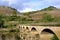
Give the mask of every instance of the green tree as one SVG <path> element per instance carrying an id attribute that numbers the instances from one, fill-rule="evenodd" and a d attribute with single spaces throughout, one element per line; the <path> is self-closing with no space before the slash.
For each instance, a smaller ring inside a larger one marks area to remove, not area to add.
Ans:
<path id="1" fill-rule="evenodd" d="M 0 27 L 3 28 L 4 26 L 4 22 L 3 17 L 5 16 L 1 15 L 0 16 Z"/>
<path id="2" fill-rule="evenodd" d="M 11 21 L 15 20 L 17 18 L 17 14 L 15 10 L 14 12 L 13 10 L 12 15 L 10 18 Z"/>
<path id="3" fill-rule="evenodd" d="M 44 22 L 45 19 L 45 21 L 49 21 L 49 22 L 53 21 L 53 19 L 51 15 L 47 13 L 44 13 L 42 18 Z"/>
<path id="4" fill-rule="evenodd" d="M 2 34 L 1 38 L 2 36 L 2 40 L 5 40 L 5 35 Z"/>
<path id="5" fill-rule="evenodd" d="M 59 40 L 55 34 L 51 39 L 52 40 Z"/>
<path id="6" fill-rule="evenodd" d="M 17 34 L 15 37 L 16 39 L 14 40 L 20 40 L 21 39 Z"/>

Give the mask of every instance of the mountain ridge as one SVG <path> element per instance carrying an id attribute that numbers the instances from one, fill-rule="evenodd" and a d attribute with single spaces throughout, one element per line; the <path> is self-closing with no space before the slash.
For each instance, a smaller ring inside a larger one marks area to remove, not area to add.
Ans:
<path id="1" fill-rule="evenodd" d="M 14 8 L 7 6 L 0 6 L 0 14 L 3 14 L 9 16 L 7 15 L 12 15 L 13 12 L 17 12 L 15 13 L 20 14 L 20 12 L 19 12 Z"/>
<path id="2" fill-rule="evenodd" d="M 60 15 L 60 9 L 57 8 L 52 6 L 50 6 L 48 7 L 43 9 L 33 12 L 30 13 L 29 11 L 27 14 L 29 13 L 29 16 L 33 17 L 32 18 L 32 19 L 37 20 L 42 17 L 44 13 L 47 13 L 51 15 L 57 17 L 55 16 L 59 17 Z"/>

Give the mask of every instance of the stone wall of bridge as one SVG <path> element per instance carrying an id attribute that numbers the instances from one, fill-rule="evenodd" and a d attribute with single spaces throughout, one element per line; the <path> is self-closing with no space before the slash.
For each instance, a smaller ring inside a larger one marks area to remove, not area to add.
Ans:
<path id="1" fill-rule="evenodd" d="M 25 26 L 25 25 L 19 25 L 20 28 L 20 34 L 21 34 L 20 36 L 22 39 L 25 39 L 26 38 L 26 40 L 28 40 L 30 36 L 30 40 L 33 40 L 35 34 L 39 34 L 39 37 L 44 29 L 48 29 L 51 30 L 59 39 L 60 40 L 60 27 L 55 26 L 53 27 L 53 26 Z M 23 38 L 23 36 L 25 36 L 25 38 Z M 22 37 L 21 35 L 23 35 Z M 26 34 L 26 35 L 23 34 Z M 26 35 L 28 35 L 26 36 Z M 31 35 L 32 35 L 32 36 Z M 35 40 L 35 39 L 34 40 Z"/>

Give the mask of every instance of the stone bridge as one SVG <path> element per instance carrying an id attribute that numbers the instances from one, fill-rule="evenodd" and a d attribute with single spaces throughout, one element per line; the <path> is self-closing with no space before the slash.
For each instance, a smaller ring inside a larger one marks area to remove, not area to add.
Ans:
<path id="1" fill-rule="evenodd" d="M 20 28 L 20 38 L 24 40 L 48 40 L 48 38 L 47 39 L 44 39 L 42 38 L 43 36 L 42 34 L 44 33 L 45 34 L 46 33 L 52 34 L 57 36 L 58 40 L 60 40 L 60 27 L 57 26 L 27 26 L 27 25 L 19 25 Z M 38 37 L 37 39 L 36 37 Z M 47 34 L 46 37 L 47 37 Z M 44 32 L 46 32 L 44 33 Z M 41 38 L 39 39 L 39 38 Z M 39 35 L 38 34 L 39 34 Z M 38 35 L 38 36 L 37 36 Z M 42 35 L 42 36 L 41 35 Z M 38 36 L 39 36 L 39 37 Z M 41 39 L 42 38 L 42 39 Z M 50 39 L 49 40 L 50 40 Z"/>

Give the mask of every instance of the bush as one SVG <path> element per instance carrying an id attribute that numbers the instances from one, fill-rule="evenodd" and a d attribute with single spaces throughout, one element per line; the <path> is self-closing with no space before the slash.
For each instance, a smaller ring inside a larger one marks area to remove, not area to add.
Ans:
<path id="1" fill-rule="evenodd" d="M 20 40 L 21 38 L 17 35 L 15 36 L 16 40 Z"/>
<path id="2" fill-rule="evenodd" d="M 51 39 L 52 40 L 59 40 L 55 34 Z"/>
<path id="3" fill-rule="evenodd" d="M 45 23 L 45 21 L 47 22 L 51 22 L 55 19 L 53 18 L 52 17 L 50 14 L 46 13 L 44 13 L 42 19 Z"/>
<path id="4" fill-rule="evenodd" d="M 5 40 L 5 35 L 2 34 L 1 38 L 2 36 L 2 40 Z"/>

